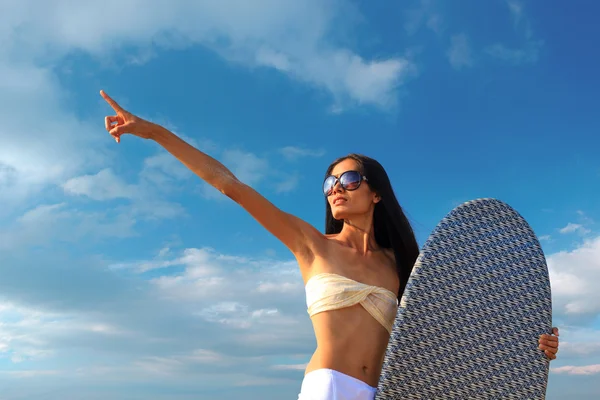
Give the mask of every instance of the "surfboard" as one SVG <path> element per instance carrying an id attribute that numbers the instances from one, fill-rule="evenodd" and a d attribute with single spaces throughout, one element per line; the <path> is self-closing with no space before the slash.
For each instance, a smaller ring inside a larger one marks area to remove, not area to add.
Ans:
<path id="1" fill-rule="evenodd" d="M 376 396 L 380 400 L 403 399 L 435 400 L 466 399 L 544 399 L 548 380 L 549 361 L 538 345 L 539 335 L 551 332 L 552 324 L 551 290 L 546 260 L 538 239 L 526 220 L 506 203 L 495 199 L 478 199 L 459 205 L 443 218 L 423 245 L 403 295 L 386 354 Z"/>

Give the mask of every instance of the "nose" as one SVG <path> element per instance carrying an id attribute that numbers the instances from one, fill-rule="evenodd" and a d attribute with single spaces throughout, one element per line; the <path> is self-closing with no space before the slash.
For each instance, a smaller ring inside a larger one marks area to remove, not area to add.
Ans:
<path id="1" fill-rule="evenodd" d="M 344 189 L 341 184 L 339 180 L 340 179 L 336 179 L 335 183 L 333 187 L 333 192 L 336 193 L 343 192 L 344 190 Z"/>

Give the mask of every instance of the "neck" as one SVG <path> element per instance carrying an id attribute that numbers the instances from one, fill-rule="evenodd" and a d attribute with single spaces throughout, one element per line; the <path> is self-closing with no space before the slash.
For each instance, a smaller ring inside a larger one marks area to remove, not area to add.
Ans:
<path id="1" fill-rule="evenodd" d="M 338 235 L 338 239 L 344 242 L 351 247 L 363 254 L 365 254 L 370 251 L 378 251 L 380 249 L 375 240 L 373 225 L 373 220 L 372 215 L 364 218 L 353 218 L 344 220 L 344 224 L 342 230 Z"/>

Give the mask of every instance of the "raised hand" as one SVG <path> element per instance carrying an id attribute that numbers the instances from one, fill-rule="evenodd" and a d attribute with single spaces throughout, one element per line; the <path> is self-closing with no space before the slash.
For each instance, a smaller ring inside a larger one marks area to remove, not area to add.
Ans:
<path id="1" fill-rule="evenodd" d="M 544 351 L 547 357 L 551 360 L 557 359 L 556 353 L 558 352 L 559 340 L 558 338 L 559 334 L 558 328 L 554 327 L 553 330 L 553 335 L 544 334 L 540 336 L 539 343 L 539 348 Z"/>
<path id="2" fill-rule="evenodd" d="M 151 130 L 153 124 L 132 114 L 124 109 L 115 101 L 102 90 L 100 92 L 101 95 L 115 111 L 116 115 L 105 117 L 105 126 L 107 131 L 113 136 L 117 143 L 120 143 L 120 136 L 124 134 L 131 134 L 148 140 Z"/>

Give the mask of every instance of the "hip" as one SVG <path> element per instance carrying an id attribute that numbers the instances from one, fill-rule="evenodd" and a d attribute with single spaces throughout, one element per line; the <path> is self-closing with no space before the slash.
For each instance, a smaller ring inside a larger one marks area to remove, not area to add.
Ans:
<path id="1" fill-rule="evenodd" d="M 361 380 L 333 369 L 327 368 L 319 368 L 306 373 L 302 382 L 301 390 L 297 400 L 374 400 L 377 389 Z"/>

